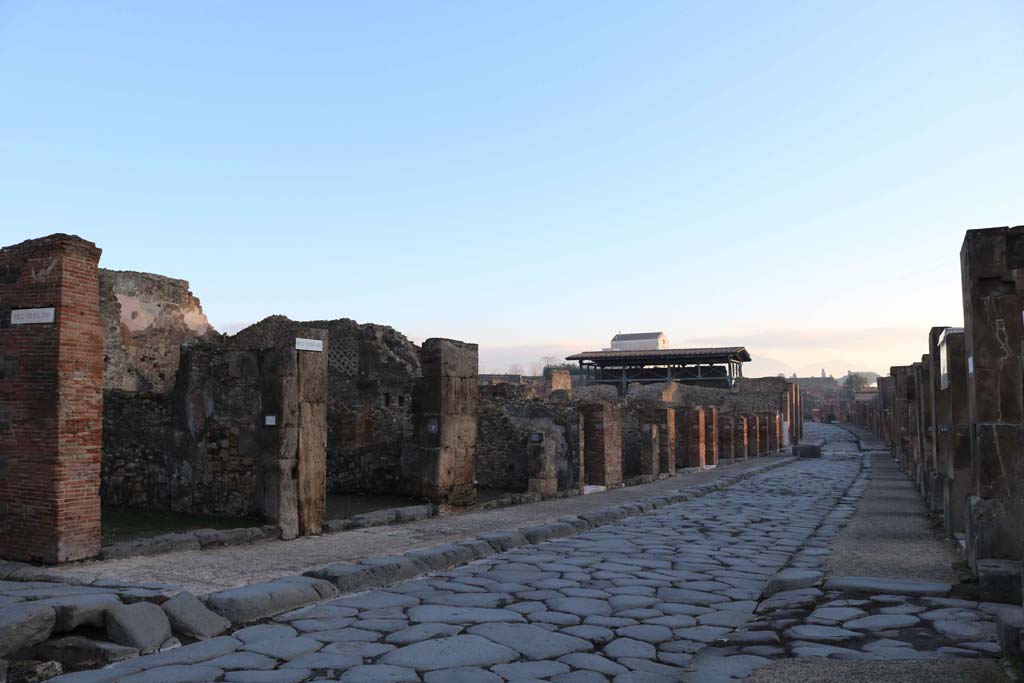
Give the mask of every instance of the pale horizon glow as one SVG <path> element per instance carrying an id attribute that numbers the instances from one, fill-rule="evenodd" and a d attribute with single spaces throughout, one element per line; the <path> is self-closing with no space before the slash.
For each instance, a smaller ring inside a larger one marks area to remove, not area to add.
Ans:
<path id="1" fill-rule="evenodd" d="M 662 330 L 673 346 L 746 345 L 754 358 L 746 375 L 880 372 L 921 359 L 932 325 L 962 325 L 958 255 L 965 229 L 1024 223 L 1024 4 L 1016 1 L 861 3 L 561 2 L 207 3 L 13 1 L 0 3 L 0 245 L 61 231 L 80 235 L 103 248 L 102 267 L 152 272 L 188 280 L 215 328 L 227 331 L 277 313 L 299 320 L 347 317 L 392 326 L 417 341 L 436 335 L 479 343 L 483 373 L 604 347 L 616 332 Z"/>

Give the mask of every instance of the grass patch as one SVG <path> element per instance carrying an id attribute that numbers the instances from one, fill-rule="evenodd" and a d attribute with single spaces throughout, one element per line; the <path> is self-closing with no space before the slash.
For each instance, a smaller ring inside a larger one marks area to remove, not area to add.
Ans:
<path id="1" fill-rule="evenodd" d="M 259 526 L 263 523 L 256 517 L 224 517 L 186 514 L 171 512 L 113 509 L 105 507 L 102 512 L 102 543 L 107 544 L 177 532 L 206 528 L 219 530 Z"/>

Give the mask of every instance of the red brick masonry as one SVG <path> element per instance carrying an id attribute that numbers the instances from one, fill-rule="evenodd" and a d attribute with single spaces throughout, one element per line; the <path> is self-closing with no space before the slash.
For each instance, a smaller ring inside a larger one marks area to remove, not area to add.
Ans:
<path id="1" fill-rule="evenodd" d="M 102 417 L 103 333 L 99 314 L 98 247 L 75 236 L 58 234 L 0 249 L 0 558 L 55 563 L 96 556 L 100 545 L 100 502 L 99 495 Z M 12 325 L 12 310 L 55 308 L 55 321 Z"/>

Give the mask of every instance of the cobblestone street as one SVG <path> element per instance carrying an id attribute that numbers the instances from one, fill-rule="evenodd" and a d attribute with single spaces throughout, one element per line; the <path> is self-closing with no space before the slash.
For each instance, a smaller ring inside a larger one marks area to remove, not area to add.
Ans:
<path id="1" fill-rule="evenodd" d="M 740 482 L 727 489 L 558 540 L 526 546 L 439 574 L 313 605 L 225 636 L 98 670 L 58 678 L 64 683 L 103 682 L 144 683 L 227 681 L 275 683 L 329 680 L 445 683 L 523 681 L 642 683 L 739 680 L 776 659 L 814 655 L 867 660 L 996 656 L 992 616 L 975 602 L 949 598 L 951 586 L 943 583 L 823 576 L 829 542 L 852 516 L 867 479 L 866 458 L 850 433 L 833 426 L 817 426 L 814 436 L 826 439 L 823 458 L 799 461 Z"/>

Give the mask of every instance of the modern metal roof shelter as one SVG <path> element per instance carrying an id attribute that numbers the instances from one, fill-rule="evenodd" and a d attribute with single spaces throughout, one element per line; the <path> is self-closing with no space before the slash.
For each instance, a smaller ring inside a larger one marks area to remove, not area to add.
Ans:
<path id="1" fill-rule="evenodd" d="M 731 388 L 735 379 L 742 376 L 742 363 L 752 360 L 744 346 L 731 347 L 614 351 L 589 351 L 567 357 L 566 361 L 578 361 L 584 382 L 591 383 L 619 385 L 621 395 L 625 395 L 629 383 L 651 383 L 671 381 L 720 388 Z"/>
<path id="2" fill-rule="evenodd" d="M 615 335 L 612 339 L 612 341 L 626 341 L 649 340 L 655 340 L 662 336 L 663 332 L 648 332 L 644 333 L 620 333 Z"/>

